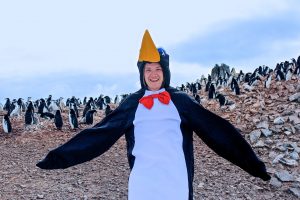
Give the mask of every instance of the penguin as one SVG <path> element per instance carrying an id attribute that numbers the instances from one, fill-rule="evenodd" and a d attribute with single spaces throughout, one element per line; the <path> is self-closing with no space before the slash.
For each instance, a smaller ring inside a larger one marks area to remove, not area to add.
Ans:
<path id="1" fill-rule="evenodd" d="M 110 114 L 112 111 L 109 105 L 107 105 L 105 110 L 105 114 L 106 116 Z"/>
<path id="2" fill-rule="evenodd" d="M 5 115 L 4 115 L 2 123 L 3 129 L 5 133 L 11 133 L 12 132 L 12 128 L 11 123 L 9 117 L 9 115 L 7 114 Z"/>
<path id="3" fill-rule="evenodd" d="M 111 98 L 108 96 L 106 96 L 104 97 L 105 101 L 106 104 L 110 104 L 111 102 Z"/>
<path id="4" fill-rule="evenodd" d="M 250 80 L 251 73 L 246 73 L 244 80 L 245 83 L 248 83 Z"/>
<path id="5" fill-rule="evenodd" d="M 78 128 L 78 123 L 77 116 L 74 109 L 74 103 L 70 103 L 69 118 L 69 122 L 72 129 L 74 129 Z"/>
<path id="6" fill-rule="evenodd" d="M 258 177 L 266 181 L 271 179 L 264 164 L 256 155 L 251 147 L 240 133 L 230 122 L 207 110 L 187 94 L 170 86 L 169 56 L 164 49 L 155 47 L 147 30 L 144 36 L 139 58 L 137 64 L 140 76 L 141 89 L 129 95 L 115 110 L 94 126 L 83 130 L 67 142 L 50 151 L 43 160 L 37 163 L 37 166 L 43 169 L 64 169 L 94 159 L 107 151 L 116 143 L 118 139 L 125 135 L 128 159 L 130 170 L 128 185 L 128 200 L 134 200 L 141 199 L 145 200 L 164 199 L 180 200 L 184 199 L 193 200 L 193 192 L 194 156 L 193 143 L 194 133 L 198 136 L 213 150 L 220 156 L 225 158 L 253 176 Z M 163 76 L 163 81 L 159 90 L 151 90 L 145 83 L 144 69 L 148 62 L 155 62 L 160 64 L 161 68 L 159 79 Z M 148 48 L 150 42 L 151 46 Z"/>
<path id="7" fill-rule="evenodd" d="M 196 93 L 195 100 L 200 104 L 201 104 L 201 100 L 199 95 L 197 94 Z"/>
<path id="8" fill-rule="evenodd" d="M 211 81 L 208 81 L 205 88 L 205 92 L 208 92 L 211 84 Z"/>
<path id="9" fill-rule="evenodd" d="M 28 105 L 27 109 L 25 113 L 25 125 L 32 125 L 34 122 L 34 109 L 33 104 L 31 101 Z"/>
<path id="10" fill-rule="evenodd" d="M 233 86 L 233 91 L 234 91 L 236 95 L 240 95 L 240 89 L 237 81 L 235 80 L 237 79 L 233 79 L 232 81 L 233 85 L 232 88 Z"/>
<path id="11" fill-rule="evenodd" d="M 220 107 L 226 105 L 230 105 L 234 104 L 234 102 L 227 100 L 223 94 L 219 93 L 218 94 L 217 92 L 216 97 L 219 101 Z"/>
<path id="12" fill-rule="evenodd" d="M 300 65 L 299 65 L 297 66 L 296 67 L 294 71 L 294 74 L 300 76 Z"/>
<path id="13" fill-rule="evenodd" d="M 41 98 L 40 101 L 40 103 L 38 107 L 38 113 L 41 114 L 45 112 L 48 112 L 48 110 L 45 100 Z"/>
<path id="14" fill-rule="evenodd" d="M 83 109 L 83 113 L 82 117 L 85 117 L 87 112 L 90 110 L 91 110 L 91 100 L 89 100 L 86 104 L 84 110 Z"/>
<path id="15" fill-rule="evenodd" d="M 119 96 L 117 94 L 114 100 L 114 104 L 119 104 Z"/>
<path id="16" fill-rule="evenodd" d="M 5 98 L 6 100 L 6 101 L 3 108 L 4 110 L 9 112 L 10 111 L 10 107 L 11 103 L 9 98 Z"/>
<path id="17" fill-rule="evenodd" d="M 86 105 L 87 101 L 86 102 L 87 98 L 88 97 L 84 97 L 83 101 L 83 105 Z"/>
<path id="18" fill-rule="evenodd" d="M 40 117 L 47 119 L 53 119 L 55 117 L 54 114 L 53 114 L 49 112 L 44 112 L 40 114 Z"/>
<path id="19" fill-rule="evenodd" d="M 272 76 L 270 73 L 267 77 L 266 81 L 265 79 L 265 85 L 264 83 L 266 89 L 267 87 L 269 90 L 272 78 Z"/>
<path id="20" fill-rule="evenodd" d="M 14 116 L 18 116 L 18 118 L 21 114 L 21 109 L 17 102 L 18 101 L 13 101 L 13 102 L 10 108 L 10 112 L 8 113 L 10 113 L 10 117 Z"/>
<path id="21" fill-rule="evenodd" d="M 85 123 L 89 125 L 93 124 L 93 115 L 96 111 L 97 112 L 94 108 L 93 110 L 89 110 L 86 114 L 85 119 Z"/>
<path id="22" fill-rule="evenodd" d="M 60 109 L 56 110 L 54 118 L 54 122 L 57 129 L 60 130 L 61 130 L 63 125 L 63 121 L 60 110 L 58 110 Z"/>
<path id="23" fill-rule="evenodd" d="M 219 93 L 218 94 L 217 92 L 216 97 L 219 101 L 220 107 L 225 105 L 226 101 L 226 100 L 225 96 Z"/>
<path id="24" fill-rule="evenodd" d="M 215 98 L 215 87 L 213 83 L 212 83 L 209 88 L 208 98 L 211 99 Z"/>
<path id="25" fill-rule="evenodd" d="M 283 72 L 279 69 L 279 70 L 276 71 L 276 80 L 281 81 L 281 80 L 285 80 L 285 77 Z"/>
<path id="26" fill-rule="evenodd" d="M 47 107 L 49 107 L 52 100 L 52 95 L 49 95 L 49 96 L 46 101 L 47 103 L 46 102 Z"/>
<path id="27" fill-rule="evenodd" d="M 287 81 L 291 80 L 293 73 L 293 72 L 292 68 L 289 68 L 286 73 L 285 78 L 286 82 Z"/>

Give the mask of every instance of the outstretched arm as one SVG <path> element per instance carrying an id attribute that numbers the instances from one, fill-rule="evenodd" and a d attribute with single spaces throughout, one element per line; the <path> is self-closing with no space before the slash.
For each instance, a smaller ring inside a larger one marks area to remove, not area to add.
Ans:
<path id="1" fill-rule="evenodd" d="M 176 99 L 178 99 L 178 104 L 184 104 L 181 109 L 185 117 L 187 122 L 196 134 L 213 150 L 220 156 L 226 159 L 236 165 L 240 167 L 253 176 L 258 177 L 266 181 L 270 179 L 270 177 L 266 171 L 265 164 L 257 157 L 255 153 L 247 142 L 232 124 L 226 120 L 215 114 L 207 110 L 196 102 L 196 101 L 184 94 L 178 94 Z"/>
<path id="2" fill-rule="evenodd" d="M 78 164 L 88 161 L 100 155 L 106 151 L 121 137 L 125 130 L 128 123 L 128 119 L 127 118 L 128 112 L 125 111 L 121 105 L 119 107 L 92 128 L 85 129 L 79 133 L 67 142 L 61 146 L 49 152 L 47 156 L 41 161 L 36 165 L 43 169 L 63 169 Z"/>
<path id="3" fill-rule="evenodd" d="M 199 137 L 212 149 L 219 155 L 248 172 L 250 174 L 256 177 L 259 177 L 265 181 L 270 179 L 270 176 L 267 174 L 265 165 L 255 154 L 251 147 L 233 125 L 226 120 L 207 110 L 198 104 L 194 102 L 191 103 L 190 111 L 191 115 L 189 120 L 194 130 Z"/>

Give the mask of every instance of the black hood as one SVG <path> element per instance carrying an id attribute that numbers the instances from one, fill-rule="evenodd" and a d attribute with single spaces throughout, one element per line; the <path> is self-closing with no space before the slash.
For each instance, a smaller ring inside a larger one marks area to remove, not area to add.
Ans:
<path id="1" fill-rule="evenodd" d="M 170 83 L 170 78 L 171 76 L 169 66 L 169 56 L 163 48 L 158 48 L 158 51 L 160 56 L 160 60 L 159 62 L 162 68 L 163 72 L 164 82 L 163 80 L 162 88 L 166 88 L 169 87 Z M 140 76 L 140 80 L 141 86 L 144 90 L 145 89 L 148 87 L 145 85 L 144 76 L 144 67 L 147 62 L 145 61 L 138 61 L 137 65 L 139 70 Z"/>

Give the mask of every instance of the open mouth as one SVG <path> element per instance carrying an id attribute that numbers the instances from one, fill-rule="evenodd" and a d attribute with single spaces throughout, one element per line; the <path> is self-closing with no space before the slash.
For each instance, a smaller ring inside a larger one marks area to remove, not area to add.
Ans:
<path id="1" fill-rule="evenodd" d="M 155 78 L 157 79 L 149 79 L 151 83 L 152 82 L 158 82 L 159 80 L 159 78 Z"/>

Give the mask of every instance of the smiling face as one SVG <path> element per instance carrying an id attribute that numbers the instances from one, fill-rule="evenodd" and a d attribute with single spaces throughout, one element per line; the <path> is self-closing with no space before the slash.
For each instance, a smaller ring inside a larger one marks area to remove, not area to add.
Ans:
<path id="1" fill-rule="evenodd" d="M 158 90 L 161 88 L 163 81 L 163 73 L 161 65 L 159 63 L 153 62 L 155 63 L 146 63 L 144 69 L 144 79 L 149 90 L 154 91 Z"/>

